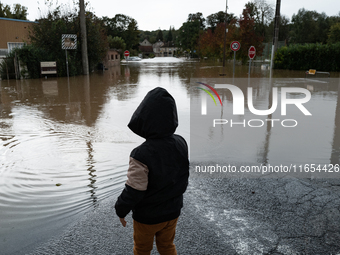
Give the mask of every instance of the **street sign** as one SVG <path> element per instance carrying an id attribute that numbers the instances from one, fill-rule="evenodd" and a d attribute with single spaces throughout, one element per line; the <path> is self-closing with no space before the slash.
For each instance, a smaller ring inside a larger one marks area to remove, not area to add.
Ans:
<path id="1" fill-rule="evenodd" d="M 241 46 L 241 44 L 237 41 L 233 41 L 230 46 L 231 47 L 231 51 L 232 50 L 235 52 L 239 50 Z"/>
<path id="2" fill-rule="evenodd" d="M 127 57 L 131 54 L 130 53 L 127 49 L 125 52 L 124 50 L 124 56 Z"/>
<path id="3" fill-rule="evenodd" d="M 256 54 L 256 50 L 254 46 L 251 46 L 248 51 L 248 55 L 250 59 L 254 59 L 254 58 Z"/>
<path id="4" fill-rule="evenodd" d="M 57 69 L 56 62 L 40 62 L 41 72 L 41 74 L 57 74 Z"/>
<path id="5" fill-rule="evenodd" d="M 68 50 L 69 49 L 77 49 L 77 35 L 75 34 L 62 34 L 62 49 Z"/>

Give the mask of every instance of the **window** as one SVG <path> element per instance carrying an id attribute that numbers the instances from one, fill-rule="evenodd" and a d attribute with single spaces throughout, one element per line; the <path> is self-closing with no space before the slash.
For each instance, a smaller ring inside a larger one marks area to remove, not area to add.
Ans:
<path id="1" fill-rule="evenodd" d="M 21 48 L 23 47 L 25 43 L 18 42 L 12 43 L 8 42 L 7 45 L 8 43 L 8 53 L 10 53 L 13 49 L 17 48 Z"/>

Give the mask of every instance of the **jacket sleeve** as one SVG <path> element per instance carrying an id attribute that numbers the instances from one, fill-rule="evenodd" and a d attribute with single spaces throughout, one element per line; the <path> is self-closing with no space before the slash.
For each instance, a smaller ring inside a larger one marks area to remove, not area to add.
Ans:
<path id="1" fill-rule="evenodd" d="M 121 218 L 124 218 L 135 206 L 144 196 L 147 188 L 148 182 L 148 168 L 146 165 L 131 157 L 130 158 L 129 167 L 127 175 L 128 179 L 126 182 L 125 187 L 118 199 L 115 205 L 116 214 Z"/>

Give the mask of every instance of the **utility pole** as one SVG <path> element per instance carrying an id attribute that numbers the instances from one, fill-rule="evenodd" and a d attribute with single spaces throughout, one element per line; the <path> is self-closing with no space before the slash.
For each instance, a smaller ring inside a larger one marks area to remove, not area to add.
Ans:
<path id="1" fill-rule="evenodd" d="M 224 73 L 225 62 L 225 58 L 226 44 L 226 40 L 227 24 L 227 10 L 228 8 L 227 3 L 228 1 L 226 0 L 226 4 L 225 17 L 224 26 L 225 24 L 224 35 L 224 43 L 223 58 L 223 71 Z"/>
<path id="2" fill-rule="evenodd" d="M 281 0 L 277 0 L 276 7 L 275 17 L 274 22 L 274 27 L 273 42 L 272 47 L 271 62 L 271 66 L 270 68 L 272 69 L 274 65 L 273 60 L 274 62 L 274 56 L 278 46 L 277 44 L 278 42 L 279 29 L 280 17 L 280 8 Z"/>
<path id="3" fill-rule="evenodd" d="M 84 0 L 80 0 L 79 2 L 80 6 L 80 21 L 81 39 L 82 57 L 83 74 L 86 75 L 90 74 L 89 73 L 88 58 L 87 49 L 87 37 L 86 28 L 85 11 Z"/>

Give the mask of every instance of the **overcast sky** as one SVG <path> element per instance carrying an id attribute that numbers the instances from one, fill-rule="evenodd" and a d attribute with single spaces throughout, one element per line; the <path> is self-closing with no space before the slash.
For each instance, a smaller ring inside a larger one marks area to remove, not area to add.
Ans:
<path id="1" fill-rule="evenodd" d="M 177 30 L 187 18 L 189 13 L 201 12 L 204 17 L 216 12 L 225 10 L 226 0 L 210 0 L 206 1 L 198 0 L 174 0 L 170 1 L 152 0 L 135 0 L 113 1 L 95 0 L 97 1 L 89 1 L 89 5 L 86 9 L 92 11 L 99 17 L 106 16 L 113 17 L 117 14 L 123 14 L 134 18 L 138 23 L 139 30 L 156 30 L 160 28 L 168 30 L 171 25 Z M 291 19 L 292 15 L 297 13 L 300 8 L 304 8 L 308 10 L 314 10 L 320 13 L 324 12 L 329 16 L 339 15 L 340 9 L 340 0 L 281 0 L 281 13 Z M 46 13 L 47 8 L 44 4 L 45 0 L 14 0 L 0 0 L 3 4 L 7 4 L 11 6 L 17 2 L 24 6 L 28 7 L 28 19 L 32 21 L 39 18 Z M 228 0 L 228 13 L 233 13 L 237 16 L 240 16 L 245 4 L 250 0 Z M 68 5 L 73 1 L 65 0 L 59 0 L 58 3 Z M 275 10 L 276 0 L 267 0 Z M 48 0 L 56 3 L 56 0 Z"/>

